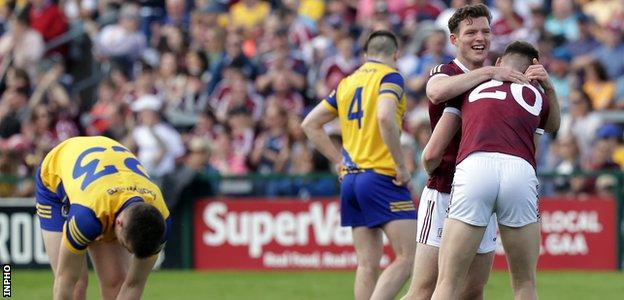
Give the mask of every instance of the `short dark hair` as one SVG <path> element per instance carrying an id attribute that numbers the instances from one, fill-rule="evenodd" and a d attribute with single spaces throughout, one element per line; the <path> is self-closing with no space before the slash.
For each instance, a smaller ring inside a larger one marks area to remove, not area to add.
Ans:
<path id="1" fill-rule="evenodd" d="M 156 207 L 147 203 L 137 203 L 127 208 L 128 219 L 125 232 L 125 237 L 131 252 L 138 258 L 146 258 L 157 253 L 159 251 L 164 239 L 165 229 L 165 224 L 163 216 Z"/>
<path id="2" fill-rule="evenodd" d="M 508 44 L 504 51 L 503 56 L 513 54 L 517 54 L 522 55 L 526 57 L 531 61 L 535 58 L 535 59 L 539 59 L 539 53 L 537 49 L 530 43 L 525 41 L 515 41 L 509 44 Z"/>
<path id="3" fill-rule="evenodd" d="M 368 54 L 379 54 L 388 56 L 393 54 L 398 48 L 398 40 L 396 36 L 391 32 L 386 30 L 378 30 L 371 33 L 368 37 L 364 46 L 364 51 Z"/>
<path id="4" fill-rule="evenodd" d="M 537 49 L 533 45 L 528 42 L 524 41 L 516 41 L 511 43 L 506 47 L 502 57 L 510 55 L 520 55 L 519 59 L 515 59 L 513 63 L 518 70 L 519 71 L 524 72 L 532 63 L 533 59 L 539 59 L 539 53 Z"/>
<path id="5" fill-rule="evenodd" d="M 459 28 L 460 23 L 464 20 L 469 19 L 473 19 L 481 17 L 486 17 L 490 24 L 492 18 L 489 9 L 486 5 L 482 4 L 477 4 L 475 5 L 467 5 L 460 8 L 452 15 L 448 22 L 448 28 L 451 33 L 458 34 Z"/>

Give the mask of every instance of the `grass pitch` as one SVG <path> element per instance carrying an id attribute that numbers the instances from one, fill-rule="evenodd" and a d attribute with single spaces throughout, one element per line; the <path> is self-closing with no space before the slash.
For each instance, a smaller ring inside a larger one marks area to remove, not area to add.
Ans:
<path id="1" fill-rule="evenodd" d="M 177 300 L 190 299 L 318 299 L 326 300 L 337 299 L 352 299 L 352 285 L 354 278 L 354 272 L 322 272 L 318 271 L 300 272 L 229 272 L 161 271 L 151 273 L 142 299 L 173 299 Z M 541 299 L 624 299 L 624 272 L 539 272 L 538 277 L 538 286 Z M 52 271 L 13 270 L 12 289 L 14 299 L 51 299 L 52 287 Z M 485 299 L 513 299 L 507 272 L 494 272 L 491 276 L 485 294 Z M 91 271 L 89 279 L 88 299 L 100 299 L 96 275 Z"/>

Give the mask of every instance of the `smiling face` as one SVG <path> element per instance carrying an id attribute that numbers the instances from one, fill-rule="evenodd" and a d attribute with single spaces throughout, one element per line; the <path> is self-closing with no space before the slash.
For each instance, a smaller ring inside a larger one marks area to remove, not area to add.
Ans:
<path id="1" fill-rule="evenodd" d="M 458 33 L 451 33 L 450 37 L 451 43 L 457 47 L 457 56 L 459 60 L 466 64 L 470 69 L 481 67 L 486 59 L 490 47 L 491 35 L 490 23 L 486 17 L 479 17 L 477 18 L 467 18 L 461 21 L 458 29 Z"/>

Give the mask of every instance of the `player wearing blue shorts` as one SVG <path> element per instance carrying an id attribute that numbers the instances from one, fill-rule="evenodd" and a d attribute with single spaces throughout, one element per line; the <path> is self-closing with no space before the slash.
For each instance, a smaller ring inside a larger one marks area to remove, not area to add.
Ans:
<path id="1" fill-rule="evenodd" d="M 169 212 L 158 187 L 151 182 L 135 156 L 119 143 L 106 137 L 76 137 L 67 140 L 55 147 L 44 159 L 36 176 L 36 205 L 45 246 L 54 274 L 54 299 L 85 299 L 87 283 L 87 267 L 85 254 L 88 250 L 99 280 L 103 299 L 136 299 L 140 298 L 148 276 L 165 241 L 169 218 Z"/>
<path id="2" fill-rule="evenodd" d="M 389 31 L 376 31 L 368 37 L 365 48 L 367 61 L 351 75 L 343 79 L 335 90 L 309 113 L 302 125 L 307 136 L 325 156 L 341 168 L 342 181 L 341 198 L 341 225 L 351 227 L 358 261 L 355 283 L 355 299 L 393 299 L 410 276 L 416 245 L 416 211 L 409 191 L 405 185 L 410 179 L 399 141 L 402 118 L 406 108 L 406 98 L 404 94 L 404 79 L 393 66 L 397 58 L 398 45 L 396 37 Z M 340 121 L 344 148 L 340 151 L 333 146 L 323 126 L 338 117 Z M 397 258 L 380 274 L 380 261 L 383 249 L 382 232 L 386 234 Z"/>

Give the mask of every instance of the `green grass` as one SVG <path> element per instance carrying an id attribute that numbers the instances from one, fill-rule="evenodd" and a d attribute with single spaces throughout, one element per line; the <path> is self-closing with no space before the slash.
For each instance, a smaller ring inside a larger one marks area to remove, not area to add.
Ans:
<path id="1" fill-rule="evenodd" d="M 354 276 L 353 272 L 323 272 L 317 271 L 301 272 L 218 272 L 169 271 L 157 271 L 151 275 L 143 299 L 171 299 L 175 300 L 192 299 L 251 299 L 255 300 L 268 299 L 352 299 L 352 284 Z M 624 273 L 618 272 L 603 273 L 597 272 L 539 272 L 538 277 L 538 286 L 541 299 L 624 299 Z M 51 299 L 52 278 L 51 271 L 13 270 L 12 289 L 14 299 Z M 508 274 L 503 272 L 493 272 L 486 290 L 486 299 L 512 299 Z M 99 299 L 99 290 L 96 277 L 92 272 L 89 279 L 88 299 Z"/>

